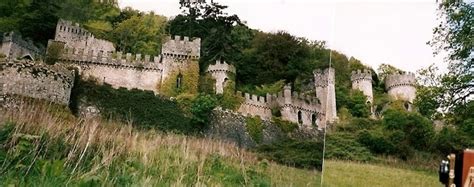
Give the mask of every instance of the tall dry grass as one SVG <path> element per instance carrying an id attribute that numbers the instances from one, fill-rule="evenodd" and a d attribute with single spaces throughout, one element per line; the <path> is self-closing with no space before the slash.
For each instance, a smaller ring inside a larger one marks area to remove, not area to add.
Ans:
<path id="1" fill-rule="evenodd" d="M 13 109 L 0 110 L 0 130 L 7 124 L 14 124 L 12 135 L 2 147 L 10 153 L 14 152 L 21 138 L 27 135 L 35 147 L 27 153 L 35 155 L 30 167 L 38 160 L 45 159 L 53 151 L 57 151 L 58 141 L 65 145 L 60 151 L 64 158 L 63 166 L 67 176 L 66 184 L 72 184 L 76 181 L 84 180 L 95 176 L 100 183 L 117 184 L 123 180 L 116 175 L 126 175 L 130 178 L 132 184 L 145 185 L 160 185 L 164 184 L 181 186 L 186 185 L 227 185 L 231 184 L 240 185 L 250 185 L 259 184 L 277 186 L 283 185 L 312 186 L 318 183 L 319 173 L 314 171 L 302 170 L 281 166 L 264 161 L 259 161 L 255 155 L 232 144 L 210 139 L 171 134 L 165 134 L 154 131 L 141 131 L 133 129 L 131 124 L 125 124 L 97 119 L 85 119 L 77 118 L 70 114 L 66 108 L 42 102 L 28 101 Z M 8 168 L 0 163 L 0 172 L 6 173 Z M 31 169 L 18 173 L 27 176 Z M 228 183 L 220 183 L 226 179 Z M 14 179 L 12 183 L 16 183 Z"/>

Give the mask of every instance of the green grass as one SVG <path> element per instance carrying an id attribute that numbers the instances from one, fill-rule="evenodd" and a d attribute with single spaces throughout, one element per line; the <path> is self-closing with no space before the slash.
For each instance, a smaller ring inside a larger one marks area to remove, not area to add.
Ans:
<path id="1" fill-rule="evenodd" d="M 258 160 L 255 154 L 239 148 L 232 144 L 210 139 L 180 135 L 160 133 L 152 130 L 148 131 L 136 130 L 133 126 L 111 121 L 102 121 L 94 119 L 81 119 L 73 116 L 65 109 L 47 104 L 29 103 L 16 110 L 0 111 L 0 186 L 318 186 L 320 173 L 315 170 L 306 170 L 287 167 L 263 160 Z"/>
<path id="2" fill-rule="evenodd" d="M 366 164 L 346 161 L 325 160 L 324 173 L 324 187 L 356 187 L 360 186 L 363 187 L 367 186 L 374 187 L 412 187 L 432 187 L 443 186 L 438 181 L 437 174 L 433 172 L 415 171 L 414 170 L 397 168 L 381 165 Z"/>

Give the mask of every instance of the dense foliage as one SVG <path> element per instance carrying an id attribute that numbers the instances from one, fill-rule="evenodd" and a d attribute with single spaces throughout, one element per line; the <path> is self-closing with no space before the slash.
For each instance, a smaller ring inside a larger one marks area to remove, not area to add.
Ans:
<path id="1" fill-rule="evenodd" d="M 307 168 L 311 168 L 321 170 L 322 168 L 322 153 L 323 145 L 322 141 L 310 140 L 306 141 L 302 141 L 289 139 L 287 139 L 268 145 L 263 145 L 258 147 L 257 150 L 261 154 L 263 158 L 269 159 L 280 163 L 296 167 Z"/>
<path id="2" fill-rule="evenodd" d="M 130 90 L 124 89 L 126 88 L 115 89 L 108 85 L 98 85 L 93 81 L 81 81 L 83 80 L 77 82 L 74 88 L 72 98 L 73 102 L 72 107 L 76 112 L 80 103 L 83 102 L 94 105 L 98 107 L 102 116 L 106 118 L 118 119 L 126 122 L 130 122 L 134 125 L 140 128 L 153 129 L 158 129 L 162 131 L 172 131 L 188 133 L 195 131 L 196 127 L 190 124 L 190 118 L 185 116 L 183 112 L 176 102 L 157 96 L 153 92 L 136 90 L 137 89 Z"/>

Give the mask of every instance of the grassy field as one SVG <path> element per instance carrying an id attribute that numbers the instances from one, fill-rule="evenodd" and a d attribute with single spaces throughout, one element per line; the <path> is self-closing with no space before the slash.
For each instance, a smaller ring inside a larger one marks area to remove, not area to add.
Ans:
<path id="1" fill-rule="evenodd" d="M 320 173 L 316 171 L 298 169 L 282 166 L 271 162 L 258 160 L 254 154 L 230 144 L 215 140 L 148 131 L 137 131 L 129 125 L 106 121 L 75 118 L 65 109 L 60 107 L 42 104 L 28 104 L 14 110 L 0 111 L 0 186 L 315 186 L 319 185 Z"/>
<path id="2" fill-rule="evenodd" d="M 359 186 L 364 187 L 368 186 L 373 187 L 413 187 L 442 187 L 441 183 L 438 182 L 438 178 L 436 173 L 431 173 L 420 171 L 415 171 L 407 169 L 402 169 L 384 166 L 350 162 L 344 161 L 326 160 L 324 168 L 324 179 L 323 177 L 324 187 L 357 187 Z"/>

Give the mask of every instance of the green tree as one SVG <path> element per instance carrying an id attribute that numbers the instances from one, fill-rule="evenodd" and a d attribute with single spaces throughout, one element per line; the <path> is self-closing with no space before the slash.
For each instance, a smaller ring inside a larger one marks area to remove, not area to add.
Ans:
<path id="1" fill-rule="evenodd" d="M 123 51 L 134 53 L 146 54 L 151 55 L 158 55 L 160 51 L 161 47 L 161 42 L 164 38 L 166 25 L 167 22 L 165 17 L 159 15 L 155 15 L 152 11 L 151 13 L 141 16 L 135 15 L 117 24 L 116 28 L 112 32 L 112 41 L 117 45 L 117 49 Z"/>
<path id="2" fill-rule="evenodd" d="M 212 110 L 213 109 L 217 106 L 217 99 L 214 97 L 210 95 L 199 95 L 193 102 L 191 106 L 191 112 L 193 115 L 192 122 L 200 128 L 202 128 L 206 126 L 209 122 L 209 117 Z"/>
<path id="3" fill-rule="evenodd" d="M 440 2 L 438 10 L 440 14 L 441 22 L 433 31 L 433 37 L 432 41 L 428 42 L 435 50 L 434 53 L 437 54 L 444 52 L 448 52 L 448 58 L 446 59 L 449 64 L 448 68 L 449 72 L 440 79 L 443 86 L 442 105 L 447 108 L 451 109 L 464 104 L 471 100 L 474 93 L 474 75 L 473 71 L 474 67 L 473 59 L 474 33 L 474 2 L 467 2 L 459 0 L 448 0 Z"/>

